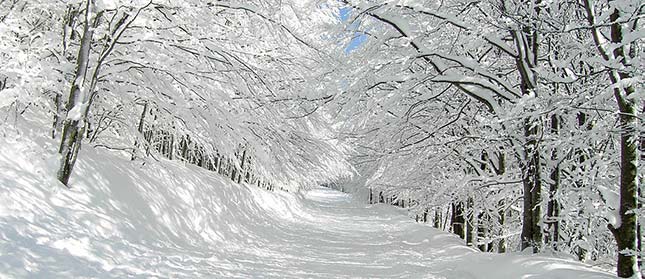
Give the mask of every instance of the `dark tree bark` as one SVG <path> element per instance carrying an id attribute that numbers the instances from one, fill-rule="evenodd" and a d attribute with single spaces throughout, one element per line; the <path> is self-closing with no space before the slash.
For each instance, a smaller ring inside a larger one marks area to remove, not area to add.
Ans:
<path id="1" fill-rule="evenodd" d="M 465 239 L 465 232 L 464 228 L 465 222 L 463 204 L 462 202 L 454 202 L 451 204 L 452 210 L 452 215 L 451 222 L 452 232 L 458 235 L 460 238 Z"/>
<path id="2" fill-rule="evenodd" d="M 636 255 L 637 249 L 637 217 L 635 213 L 637 209 L 638 185 L 638 162 L 639 158 L 638 141 L 638 133 L 639 121 L 637 117 L 637 109 L 636 98 L 629 98 L 637 93 L 632 85 L 621 88 L 615 88 L 614 93 L 618 105 L 621 128 L 620 143 L 621 150 L 620 171 L 620 204 L 619 211 L 621 223 L 615 227 L 610 225 L 610 229 L 615 237 L 618 247 L 617 273 L 619 277 L 628 278 L 634 276 L 640 277 L 640 273 Z M 621 15 L 619 9 L 615 8 L 610 16 L 611 26 L 611 41 L 615 44 L 623 44 L 623 33 L 621 24 L 617 23 Z M 615 58 L 620 59 L 622 64 L 626 67 L 628 62 L 623 46 L 614 49 L 613 53 Z M 623 80 L 631 78 L 626 72 L 618 72 L 618 79 Z"/>
<path id="3" fill-rule="evenodd" d="M 534 117 L 527 117 L 524 122 L 524 132 L 525 142 L 524 159 L 521 165 L 523 177 L 523 211 L 521 241 L 521 248 L 524 249 L 531 247 L 533 252 L 538 252 L 541 248 L 543 240 L 542 235 L 542 230 L 540 225 L 541 217 L 541 186 L 540 171 L 541 165 L 538 139 L 540 128 L 540 121 Z M 520 31 L 512 31 L 511 33 L 514 39 L 518 53 L 516 60 L 516 66 L 520 75 L 520 87 L 523 95 L 528 96 L 532 95 L 537 97 L 537 78 L 535 68 L 537 67 L 539 43 L 538 32 L 527 26 Z M 536 13 L 539 14 L 539 6 L 540 0 L 537 0 L 535 7 Z"/>
<path id="4" fill-rule="evenodd" d="M 499 223 L 501 227 L 504 228 L 505 224 L 506 215 L 505 204 L 504 200 L 500 200 L 498 206 L 499 210 L 498 215 L 499 213 Z M 499 240 L 497 249 L 498 253 L 505 253 L 507 249 L 506 244 L 506 240 L 504 236 L 502 235 Z M 503 229 L 500 233 L 504 233 Z"/>
<path id="5" fill-rule="evenodd" d="M 241 158 L 240 168 L 239 173 L 237 180 L 238 185 L 240 182 L 241 184 L 241 179 L 245 172 L 245 167 L 247 152 L 246 148 L 244 148 L 243 151 Z"/>
<path id="6" fill-rule="evenodd" d="M 487 241 L 486 242 L 482 241 L 487 238 L 488 232 L 487 221 L 485 216 L 483 212 L 478 213 L 477 224 L 477 241 L 478 245 L 477 246 L 480 251 L 487 252 L 489 251 L 489 245 Z"/>
<path id="7" fill-rule="evenodd" d="M 521 246 L 522 250 L 530 247 L 534 253 L 540 252 L 542 244 L 542 230 L 540 225 L 541 213 L 541 193 L 540 164 L 540 155 L 537 149 L 537 127 L 533 126 L 529 123 L 525 123 L 525 135 L 528 139 L 526 144 L 525 157 L 528 161 L 523 163 L 524 174 L 523 181 L 523 217 L 521 237 Z"/>
<path id="8" fill-rule="evenodd" d="M 467 200 L 467 207 L 466 214 L 467 214 L 465 230 L 465 237 L 466 243 L 469 247 L 474 245 L 474 213 L 473 209 L 474 203 L 473 199 L 470 196 Z M 470 214 L 467 213 L 470 212 Z"/>
<path id="9" fill-rule="evenodd" d="M 614 96 L 618 106 L 620 129 L 620 193 L 619 216 L 617 224 L 608 226 L 616 241 L 618 250 L 617 269 L 617 276 L 623 278 L 641 278 L 636 254 L 638 246 L 637 217 L 635 213 L 637 209 L 638 185 L 638 169 L 639 151 L 637 146 L 639 141 L 638 134 L 639 121 L 637 107 L 641 105 L 636 103 L 637 98 L 631 98 L 637 92 L 632 85 L 621 85 L 621 81 L 633 77 L 627 72 L 608 67 L 609 78 L 614 88 Z M 606 51 L 601 41 L 601 35 L 597 25 L 594 8 L 591 0 L 585 0 L 583 2 L 594 43 L 601 56 L 607 61 L 618 61 L 625 68 L 629 68 L 631 59 L 635 57 L 636 53 L 625 53 L 625 46 L 623 40 L 623 27 L 620 22 L 621 18 L 621 11 L 613 5 L 611 0 L 607 1 L 613 9 L 609 17 L 610 25 L 610 35 L 611 43 L 615 46 L 612 52 Z M 634 40 L 630 49 L 634 51 L 636 47 Z M 632 29 L 637 29 L 636 23 L 632 23 Z"/>
<path id="10" fill-rule="evenodd" d="M 547 221 L 549 228 L 546 241 L 553 250 L 558 250 L 559 232 L 559 222 L 560 206 L 557 200 L 557 193 L 560 186 L 560 169 L 558 161 L 559 160 L 557 147 L 554 147 L 551 153 L 551 162 L 556 163 L 551 170 L 550 178 L 551 180 L 549 187 L 549 198 L 547 206 Z M 555 136 L 559 135 L 560 125 L 559 115 L 551 115 L 551 133 Z"/>
<path id="11" fill-rule="evenodd" d="M 428 217 L 428 209 L 426 208 L 423 213 L 423 217 L 422 219 L 424 223 L 427 223 Z"/>

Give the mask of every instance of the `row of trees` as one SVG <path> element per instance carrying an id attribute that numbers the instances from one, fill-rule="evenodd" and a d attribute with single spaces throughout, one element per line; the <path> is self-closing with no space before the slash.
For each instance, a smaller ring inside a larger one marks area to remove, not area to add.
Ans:
<path id="1" fill-rule="evenodd" d="M 413 1 L 357 0 L 301 1 L 268 0 L 230 1 L 70 0 L 56 1 L 0 0 L 0 107 L 6 117 L 22 118 L 50 128 L 48 134 L 59 142 L 58 180 L 68 186 L 82 144 L 127 151 L 130 158 L 159 155 L 200 165 L 240 181 L 293 188 L 345 176 L 352 167 L 361 175 L 355 181 L 371 189 L 373 200 L 409 206 L 424 220 L 456 233 L 483 250 L 558 250 L 598 264 L 616 256 L 619 277 L 639 276 L 641 196 L 638 166 L 643 148 L 642 41 L 641 20 L 645 7 L 637 0 L 583 0 L 567 1 L 509 0 L 417 2 Z M 369 38 L 344 59 L 337 59 L 347 42 L 359 36 Z M 338 8 L 352 8 L 353 15 L 338 29 Z"/>
<path id="2" fill-rule="evenodd" d="M 614 256 L 619 277 L 640 277 L 640 183 L 644 174 L 637 172 L 643 146 L 641 114 L 645 108 L 641 93 L 643 72 L 641 19 L 645 8 L 639 1 L 623 0 L 597 1 L 550 1 L 532 0 L 411 2 L 395 1 L 341 1 L 355 11 L 342 32 L 368 37 L 367 41 L 349 56 L 348 69 L 353 75 L 339 86 L 344 93 L 336 98 L 334 115 L 344 119 L 343 138 L 358 148 L 351 161 L 363 176 L 358 182 L 370 189 L 372 201 L 383 201 L 388 197 L 407 202 L 422 220 L 431 221 L 438 227 L 455 232 L 469 243 L 486 251 L 530 250 L 540 252 L 549 250 L 570 253 L 581 260 L 605 264 Z M 374 193 L 382 193 L 386 198 L 373 199 Z"/>
<path id="3" fill-rule="evenodd" d="M 310 30 L 333 19 L 332 14 L 310 8 L 313 3 L 286 3 L 282 1 L 151 1 L 127 0 L 111 1 L 89 0 L 43 1 L 7 0 L 0 2 L 2 8 L 0 34 L 0 75 L 3 79 L 2 110 L 51 127 L 49 134 L 59 142 L 60 163 L 57 175 L 62 184 L 69 185 L 81 146 L 89 144 L 127 152 L 133 158 L 159 154 L 171 159 L 184 160 L 248 182 L 292 188 L 310 184 L 348 172 L 341 147 L 330 141 L 328 120 L 315 113 L 330 97 L 318 85 L 327 79 L 328 69 L 338 63 L 325 52 Z"/>

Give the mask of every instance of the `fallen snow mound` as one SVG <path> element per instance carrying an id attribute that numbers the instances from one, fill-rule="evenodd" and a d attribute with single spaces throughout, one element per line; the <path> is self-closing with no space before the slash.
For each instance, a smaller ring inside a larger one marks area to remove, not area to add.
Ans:
<path id="1" fill-rule="evenodd" d="M 266 191 L 250 186 L 236 184 L 202 169 L 177 162 L 148 160 L 146 164 L 106 150 L 84 147 L 71 182 L 71 190 L 66 189 L 53 178 L 56 161 L 54 142 L 37 136 L 33 134 L 7 135 L 0 139 L 0 277 L 5 278 L 247 278 L 261 277 L 284 278 L 392 277 L 419 278 L 614 278 L 609 274 L 569 260 L 523 255 L 501 255 L 481 253 L 465 246 L 454 236 L 414 222 L 401 210 L 381 205 L 370 206 L 353 201 L 349 195 L 325 189 L 318 189 L 302 194 Z"/>

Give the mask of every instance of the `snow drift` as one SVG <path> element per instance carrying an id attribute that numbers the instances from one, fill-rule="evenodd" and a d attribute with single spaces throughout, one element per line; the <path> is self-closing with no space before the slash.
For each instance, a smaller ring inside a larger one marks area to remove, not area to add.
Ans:
<path id="1" fill-rule="evenodd" d="M 238 185 L 202 169 L 178 162 L 132 161 L 108 151 L 87 147 L 83 150 L 68 191 L 56 180 L 53 166 L 57 163 L 53 142 L 42 140 L 35 142 L 24 140 L 33 136 L 21 134 L 2 138 L 0 152 L 0 274 L 9 277 L 69 277 L 90 276 L 123 278 L 138 275 L 145 277 L 187 277 L 217 275 L 219 271 L 234 268 L 240 264 L 217 256 L 239 254 L 240 251 L 270 243 L 277 225 L 296 214 L 298 203 L 295 195 L 284 193 L 273 193 L 252 187 Z M 195 258 L 220 263 L 207 273 L 199 273 L 179 266 L 196 265 Z"/>

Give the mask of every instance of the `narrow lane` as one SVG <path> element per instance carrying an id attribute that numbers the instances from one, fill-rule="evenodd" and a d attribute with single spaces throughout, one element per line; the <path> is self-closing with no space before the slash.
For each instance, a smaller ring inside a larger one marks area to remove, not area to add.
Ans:
<path id="1" fill-rule="evenodd" d="M 265 249 L 247 251 L 239 255 L 243 260 L 242 276 L 258 277 L 331 278 L 536 278 L 614 278 L 610 274 L 602 273 L 572 261 L 525 255 L 502 255 L 478 252 L 462 244 L 462 240 L 451 234 L 438 231 L 426 225 L 416 223 L 406 216 L 405 210 L 385 205 L 368 205 L 353 201 L 350 195 L 329 189 L 319 188 L 307 192 L 293 222 L 278 222 L 274 238 Z"/>

